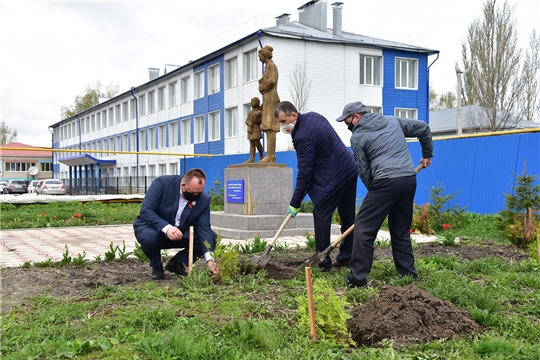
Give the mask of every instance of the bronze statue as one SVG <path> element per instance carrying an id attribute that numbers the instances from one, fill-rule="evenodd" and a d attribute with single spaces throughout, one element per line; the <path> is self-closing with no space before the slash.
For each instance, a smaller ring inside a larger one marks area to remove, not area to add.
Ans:
<path id="1" fill-rule="evenodd" d="M 276 145 L 276 133 L 280 131 L 280 126 L 274 116 L 274 110 L 280 101 L 277 91 L 278 75 L 278 69 L 272 59 L 273 48 L 268 45 L 259 50 L 259 58 L 261 62 L 265 64 L 265 67 L 263 75 L 259 81 L 259 91 L 263 96 L 262 125 L 261 130 L 267 133 L 267 149 L 266 156 L 259 162 L 266 163 L 275 163 L 276 159 L 275 151 Z"/>
<path id="2" fill-rule="evenodd" d="M 260 102 L 259 98 L 255 97 L 251 99 L 251 104 L 252 110 L 248 114 L 245 122 L 247 126 L 247 138 L 250 142 L 250 159 L 243 163 L 255 163 L 255 153 L 258 149 L 260 155 L 260 159 L 264 158 L 263 157 L 263 149 L 260 140 L 262 138 L 261 125 L 262 121 L 263 107 L 259 106 Z"/>

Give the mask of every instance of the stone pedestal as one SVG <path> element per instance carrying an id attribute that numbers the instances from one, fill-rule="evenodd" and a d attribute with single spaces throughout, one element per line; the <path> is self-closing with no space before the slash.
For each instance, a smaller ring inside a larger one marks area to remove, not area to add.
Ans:
<path id="1" fill-rule="evenodd" d="M 261 238 L 273 238 L 286 217 L 287 211 L 293 192 L 293 173 L 292 168 L 287 168 L 285 164 L 268 164 L 252 163 L 250 164 L 237 164 L 228 166 L 225 170 L 225 199 L 224 212 L 211 212 L 211 219 L 212 228 L 223 237 L 234 239 L 253 239 L 257 232 Z M 299 213 L 296 217 L 290 220 L 280 236 L 300 236 L 308 232 L 314 233 L 313 218 L 312 214 Z M 227 180 L 244 180 L 243 197 L 244 203 L 227 202 Z M 332 234 L 339 234 L 339 226 L 332 226 Z"/>

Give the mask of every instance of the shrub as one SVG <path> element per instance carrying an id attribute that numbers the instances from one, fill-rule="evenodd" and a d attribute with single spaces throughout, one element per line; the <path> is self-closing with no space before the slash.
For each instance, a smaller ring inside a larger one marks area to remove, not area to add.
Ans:
<path id="1" fill-rule="evenodd" d="M 459 204 L 449 205 L 454 200 L 456 195 L 460 190 L 457 191 L 451 194 L 445 194 L 445 188 L 442 184 L 437 182 L 435 186 L 431 187 L 430 191 L 429 202 L 430 204 L 427 208 L 427 214 L 430 226 L 435 232 L 439 232 L 443 230 L 443 224 L 451 223 L 454 228 L 458 228 L 460 223 L 462 222 L 465 209 L 464 207 L 459 207 Z"/>

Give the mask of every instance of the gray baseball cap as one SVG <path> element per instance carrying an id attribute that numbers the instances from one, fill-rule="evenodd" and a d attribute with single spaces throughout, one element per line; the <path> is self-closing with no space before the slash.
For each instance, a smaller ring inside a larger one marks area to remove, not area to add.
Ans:
<path id="1" fill-rule="evenodd" d="M 358 113 L 366 112 L 366 109 L 363 103 L 359 101 L 355 102 L 349 103 L 344 107 L 342 115 L 336 119 L 336 121 L 341 122 L 351 115 Z"/>

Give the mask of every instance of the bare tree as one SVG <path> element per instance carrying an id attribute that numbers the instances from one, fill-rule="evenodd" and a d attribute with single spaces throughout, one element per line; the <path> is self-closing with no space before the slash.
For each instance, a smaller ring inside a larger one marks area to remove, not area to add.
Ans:
<path id="1" fill-rule="evenodd" d="M 12 129 L 2 120 L 0 123 L 0 144 L 8 144 L 14 142 L 17 138 L 17 131 L 13 129 Z"/>
<path id="2" fill-rule="evenodd" d="M 469 26 L 467 39 L 462 45 L 462 58 L 464 67 L 469 69 L 464 85 L 465 89 L 464 93 L 466 105 L 478 104 L 485 110 L 485 116 L 476 121 L 487 121 L 479 127 L 495 131 L 504 129 L 513 125 L 519 120 L 519 101 L 521 97 L 520 74 L 520 61 L 521 51 L 517 46 L 517 37 L 516 22 L 513 16 L 514 8 L 505 0 L 501 7 L 497 7 L 496 0 L 487 0 L 483 5 L 483 18 L 474 20 Z"/>
<path id="3" fill-rule="evenodd" d="M 530 36 L 529 45 L 530 45 L 525 54 L 521 79 L 521 83 L 523 88 L 522 98 L 520 102 L 522 113 L 524 118 L 530 121 L 540 121 L 540 98 L 539 94 L 540 90 L 540 37 L 534 29 L 533 32 Z"/>
<path id="4" fill-rule="evenodd" d="M 303 61 L 302 63 L 297 62 L 290 76 L 291 85 L 290 90 L 290 94 L 292 99 L 292 103 L 296 106 L 297 110 L 301 113 L 305 112 L 307 109 L 307 104 L 311 95 L 311 82 L 308 78 L 306 65 Z"/>
<path id="5" fill-rule="evenodd" d="M 102 90 L 102 84 L 97 80 L 95 84 L 87 85 L 83 94 L 76 96 L 74 100 L 74 104 L 70 107 L 61 107 L 61 113 L 62 119 L 66 119 L 79 113 L 98 104 L 100 97 L 110 98 L 116 95 L 119 91 L 119 85 L 109 84 L 104 93 Z"/>
<path id="6" fill-rule="evenodd" d="M 448 109 L 456 107 L 457 100 L 456 96 L 453 91 L 448 91 L 440 95 L 437 94 L 431 86 L 430 89 L 430 110 L 432 111 L 439 110 Z"/>

